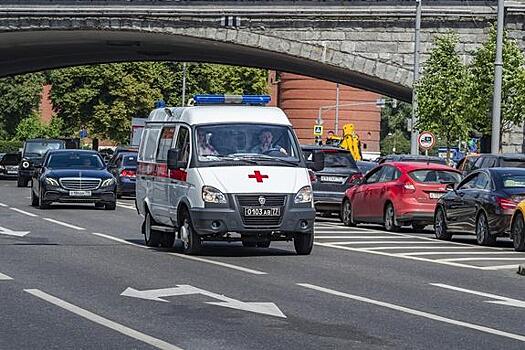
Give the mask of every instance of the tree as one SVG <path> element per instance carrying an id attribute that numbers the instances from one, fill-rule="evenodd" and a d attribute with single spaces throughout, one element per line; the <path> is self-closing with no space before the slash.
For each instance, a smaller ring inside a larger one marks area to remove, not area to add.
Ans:
<path id="1" fill-rule="evenodd" d="M 388 135 L 381 139 L 381 154 L 386 155 L 395 153 L 398 154 L 406 154 L 410 153 L 410 140 L 406 136 L 404 132 L 400 130 L 395 130 Z"/>
<path id="2" fill-rule="evenodd" d="M 38 109 L 43 85 L 45 80 L 44 75 L 40 73 L 20 75 L 0 79 L 0 138 L 8 139 L 14 136 L 16 127 L 22 119 L 29 117 L 32 113 Z"/>
<path id="3" fill-rule="evenodd" d="M 525 122 L 525 56 L 519 47 L 516 41 L 508 37 L 507 32 L 504 32 L 503 51 L 503 76 L 501 110 L 501 128 L 500 135 L 509 130 L 515 125 Z M 494 27 L 489 32 L 488 39 L 483 45 L 475 51 L 474 58 L 470 68 L 474 79 L 469 93 L 472 106 L 476 129 L 487 135 L 491 134 L 494 78 L 494 64 L 496 53 L 496 31 Z"/>
<path id="4" fill-rule="evenodd" d="M 62 136 L 62 127 L 61 129 L 62 121 L 58 118 L 54 117 L 49 125 L 42 123 L 39 118 L 38 114 L 34 113 L 30 117 L 23 119 L 17 126 L 15 132 L 14 140 L 23 141 L 27 139 L 36 138 L 56 138 Z"/>
<path id="5" fill-rule="evenodd" d="M 395 148 L 395 153 L 410 153 L 410 134 L 407 129 L 406 121 L 411 115 L 412 108 L 410 104 L 403 102 L 398 102 L 396 107 L 394 107 L 388 103 L 381 110 L 381 126 L 380 130 L 381 148 L 381 153 L 384 155 L 394 153 L 393 148 Z"/>
<path id="6" fill-rule="evenodd" d="M 448 149 L 452 142 L 466 139 L 471 128 L 469 121 L 470 117 L 469 112 L 471 107 L 469 97 L 471 77 L 467 68 L 462 62 L 456 50 L 458 39 L 456 34 L 449 33 L 442 36 L 437 37 L 429 59 L 425 65 L 422 77 L 416 85 L 418 107 L 417 114 L 419 119 L 416 127 L 420 130 L 431 131 L 442 138 Z"/>

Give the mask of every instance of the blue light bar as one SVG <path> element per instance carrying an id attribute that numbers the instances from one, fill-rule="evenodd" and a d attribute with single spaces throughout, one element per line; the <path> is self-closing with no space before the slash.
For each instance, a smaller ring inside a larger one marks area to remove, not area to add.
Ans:
<path id="1" fill-rule="evenodd" d="M 201 105 L 224 104 L 234 104 L 257 105 L 265 105 L 271 101 L 271 97 L 267 95 L 195 95 L 193 98 L 195 105 Z"/>

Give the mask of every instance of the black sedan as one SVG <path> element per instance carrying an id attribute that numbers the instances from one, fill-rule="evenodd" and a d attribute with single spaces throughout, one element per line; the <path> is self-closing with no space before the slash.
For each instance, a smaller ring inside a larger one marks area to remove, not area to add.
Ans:
<path id="1" fill-rule="evenodd" d="M 53 150 L 46 153 L 41 166 L 36 168 L 32 178 L 31 199 L 32 205 L 44 209 L 48 208 L 52 202 L 69 203 L 95 203 L 95 207 L 99 208 L 104 207 L 108 210 L 114 210 L 116 206 L 116 180 L 106 169 L 102 158 L 96 151 L 72 150 Z"/>
<path id="2" fill-rule="evenodd" d="M 469 233 L 475 233 L 478 245 L 494 245 L 497 237 L 508 235 L 510 219 L 516 206 L 525 196 L 525 169 L 513 168 L 489 168 L 475 171 L 469 175 L 452 190 L 442 197 L 437 203 L 434 219 L 435 234 L 438 239 L 450 240 L 454 232 Z"/>

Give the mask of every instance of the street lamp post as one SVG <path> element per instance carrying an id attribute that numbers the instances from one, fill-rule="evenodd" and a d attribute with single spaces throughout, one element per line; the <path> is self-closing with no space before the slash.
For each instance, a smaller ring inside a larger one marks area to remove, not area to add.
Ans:
<path id="1" fill-rule="evenodd" d="M 496 56 L 494 66 L 495 66 L 494 75 L 494 88 L 493 99 L 492 122 L 491 153 L 495 154 L 499 153 L 500 147 L 501 112 L 502 79 L 503 65 L 503 57 L 502 53 L 503 43 L 504 19 L 504 13 L 505 9 L 504 4 L 504 0 L 498 0 L 497 30 L 496 45 Z"/>
<path id="2" fill-rule="evenodd" d="M 418 136 L 418 131 L 414 128 L 417 121 L 417 96 L 415 92 L 415 87 L 416 83 L 419 79 L 420 63 L 420 40 L 421 18 L 421 0 L 416 0 L 416 17 L 415 30 L 414 53 L 414 60 L 413 83 L 412 106 L 411 131 L 411 154 L 417 155 L 419 152 L 417 140 Z"/>
<path id="3" fill-rule="evenodd" d="M 184 107 L 186 104 L 185 98 L 186 92 L 186 62 L 183 62 L 183 69 L 182 86 L 182 106 Z"/>

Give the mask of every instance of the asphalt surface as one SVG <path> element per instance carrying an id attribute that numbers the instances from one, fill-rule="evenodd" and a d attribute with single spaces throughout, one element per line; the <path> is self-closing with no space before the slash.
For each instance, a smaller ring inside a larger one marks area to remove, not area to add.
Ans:
<path id="1" fill-rule="evenodd" d="M 336 219 L 318 219 L 315 246 L 311 256 L 296 256 L 291 242 L 272 243 L 270 249 L 244 248 L 238 243 L 207 243 L 202 255 L 195 257 L 182 256 L 177 249 L 153 249 L 144 247 L 140 227 L 142 219 L 135 211 L 132 198 L 120 200 L 116 211 L 99 210 L 89 205 L 57 205 L 46 211 L 30 207 L 29 188 L 16 188 L 14 181 L 0 181 L 0 349 L 351 349 L 496 349 L 523 349 L 525 345 L 525 277 L 516 274 L 516 265 L 525 262 L 525 254 L 514 252 L 509 240 L 500 240 L 495 248 L 477 247 L 473 236 L 456 236 L 451 243 L 433 240 L 431 231 L 415 232 L 407 229 L 397 234 L 387 233 L 378 226 L 343 227 Z M 152 300 L 120 295 L 129 288 L 144 291 L 171 288 L 167 291 L 151 292 L 163 300 Z"/>

